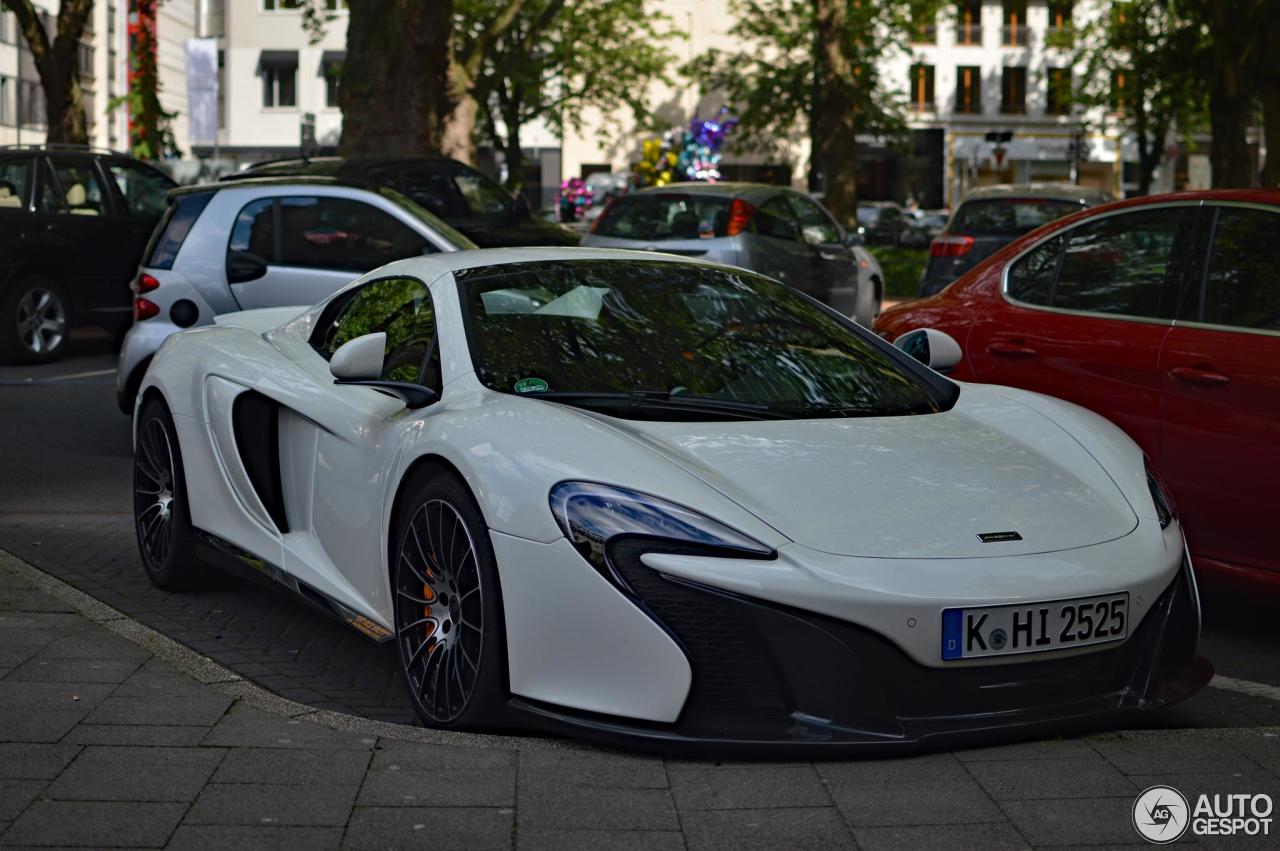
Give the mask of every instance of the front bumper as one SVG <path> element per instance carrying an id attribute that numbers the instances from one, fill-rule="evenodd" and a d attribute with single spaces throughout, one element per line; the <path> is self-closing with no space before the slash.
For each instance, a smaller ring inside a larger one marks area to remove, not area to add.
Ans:
<path id="1" fill-rule="evenodd" d="M 1196 655 L 1199 636 L 1199 600 L 1187 558 L 1126 642 L 1107 650 L 1007 664 L 946 668 L 923 666 L 877 632 L 813 612 L 770 603 L 659 573 L 624 553 L 614 560 L 640 607 L 672 636 L 689 660 L 693 679 L 684 707 L 673 724 L 653 723 L 576 711 L 516 696 L 510 707 L 525 722 L 541 729 L 626 745 L 663 749 L 761 752 L 807 750 L 866 753 L 975 743 L 1046 733 L 1054 735 L 1124 722 L 1126 718 L 1177 702 L 1199 690 L 1213 674 L 1209 663 Z"/>

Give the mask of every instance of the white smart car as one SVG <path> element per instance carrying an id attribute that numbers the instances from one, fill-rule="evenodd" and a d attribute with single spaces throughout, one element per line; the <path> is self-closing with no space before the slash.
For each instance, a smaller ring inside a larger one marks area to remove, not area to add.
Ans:
<path id="1" fill-rule="evenodd" d="M 136 408 L 135 517 L 144 567 L 155 583 L 172 589 L 200 582 L 198 550 L 234 555 L 378 641 L 394 642 L 416 707 L 427 724 L 450 728 L 521 726 L 650 743 L 877 749 L 1063 725 L 1162 706 L 1194 692 L 1212 671 L 1196 654 L 1200 607 L 1179 523 L 1143 453 L 1119 429 L 1079 407 L 1010 388 L 956 384 L 807 296 L 753 273 L 676 257 L 593 249 L 498 249 L 434 255 L 385 265 L 313 307 L 244 312 L 166 340 L 143 381 Z M 919 356 L 945 367 L 946 337 L 922 333 L 911 347 Z"/>

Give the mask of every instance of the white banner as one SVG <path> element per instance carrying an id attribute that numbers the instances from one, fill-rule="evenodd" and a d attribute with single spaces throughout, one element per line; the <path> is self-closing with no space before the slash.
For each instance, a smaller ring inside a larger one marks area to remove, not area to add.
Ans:
<path id="1" fill-rule="evenodd" d="M 215 144 L 218 124 L 218 53 L 217 40 L 212 38 L 190 39 L 185 42 L 186 76 L 188 99 L 188 125 L 191 145 Z"/>

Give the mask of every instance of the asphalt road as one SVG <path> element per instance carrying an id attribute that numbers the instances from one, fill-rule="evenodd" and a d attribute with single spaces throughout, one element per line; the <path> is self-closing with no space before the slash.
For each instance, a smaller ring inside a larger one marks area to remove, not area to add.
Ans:
<path id="1" fill-rule="evenodd" d="M 412 713 L 398 678 L 392 653 L 277 591 L 229 576 L 210 590 L 194 594 L 168 594 L 149 585 L 138 562 L 130 517 L 130 421 L 118 411 L 114 399 L 114 359 L 104 337 L 82 342 L 62 362 L 40 367 L 0 367 L 0 547 L 84 590 L 283 695 L 313 705 L 387 720 L 412 721 Z M 1277 600 L 1252 598 L 1210 587 L 1205 589 L 1205 628 L 1202 650 L 1222 676 L 1280 687 L 1280 620 L 1274 617 Z M 1189 724 L 1280 724 L 1280 707 L 1234 696 L 1207 703 L 1197 696 L 1179 718 Z"/>

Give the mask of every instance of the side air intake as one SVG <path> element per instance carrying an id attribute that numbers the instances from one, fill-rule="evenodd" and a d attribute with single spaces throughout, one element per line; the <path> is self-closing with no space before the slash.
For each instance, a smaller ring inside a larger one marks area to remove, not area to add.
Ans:
<path id="1" fill-rule="evenodd" d="M 247 391 L 238 396 L 233 405 L 232 414 L 234 438 L 240 458 L 256 493 L 280 533 L 289 532 L 281 481 L 278 432 L 279 406 L 268 398 L 254 391 Z"/>

